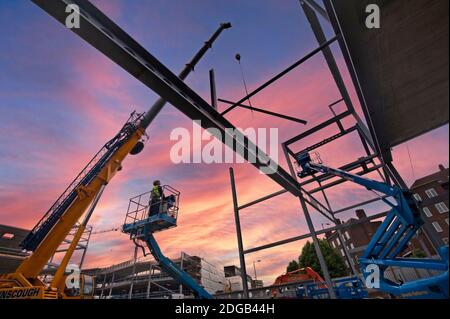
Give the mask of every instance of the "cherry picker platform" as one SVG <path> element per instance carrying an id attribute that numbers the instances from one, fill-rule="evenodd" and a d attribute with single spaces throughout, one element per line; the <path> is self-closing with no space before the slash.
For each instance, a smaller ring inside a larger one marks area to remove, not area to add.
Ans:
<path id="1" fill-rule="evenodd" d="M 197 298 L 204 299 L 211 299 L 213 298 L 209 293 L 184 271 L 168 258 L 164 256 L 153 234 L 157 232 L 169 229 L 177 226 L 179 197 L 180 192 L 167 185 L 162 186 L 163 195 L 158 201 L 151 200 L 151 192 L 147 192 L 130 199 L 128 209 L 122 231 L 130 236 L 134 243 L 143 250 L 144 256 L 148 255 L 143 244 L 146 244 L 150 252 L 163 270 L 168 273 L 171 277 L 191 290 Z"/>

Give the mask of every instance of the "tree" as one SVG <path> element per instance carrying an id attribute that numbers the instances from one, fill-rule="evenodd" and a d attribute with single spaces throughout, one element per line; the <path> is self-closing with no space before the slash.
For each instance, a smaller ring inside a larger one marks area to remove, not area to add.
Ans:
<path id="1" fill-rule="evenodd" d="M 410 257 L 413 258 L 426 258 L 427 256 L 425 252 L 423 250 L 419 249 L 415 249 L 412 253 Z"/>
<path id="2" fill-rule="evenodd" d="M 289 264 L 287 268 L 287 272 L 291 272 L 299 269 L 300 268 L 298 262 L 296 260 L 292 260 Z"/>
<path id="3" fill-rule="evenodd" d="M 348 274 L 348 271 L 343 258 L 336 249 L 332 248 L 329 244 L 325 239 L 321 240 L 319 238 L 319 244 L 323 254 L 331 276 L 332 278 L 344 276 Z M 300 255 L 298 264 L 300 268 L 310 267 L 317 272 L 323 277 L 323 273 L 313 244 L 308 241 L 304 246 Z"/>

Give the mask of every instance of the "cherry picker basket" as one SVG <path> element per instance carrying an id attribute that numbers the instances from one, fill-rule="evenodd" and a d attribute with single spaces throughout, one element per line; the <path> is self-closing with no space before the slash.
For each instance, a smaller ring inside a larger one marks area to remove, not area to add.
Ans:
<path id="1" fill-rule="evenodd" d="M 130 238 L 139 238 L 144 236 L 149 233 L 153 233 L 171 228 L 177 226 L 177 222 L 179 206 L 179 198 L 180 192 L 168 185 L 162 186 L 163 194 L 161 199 L 155 200 L 151 198 L 151 191 L 138 195 L 130 199 L 127 212 L 122 230 L 125 233 L 130 234 Z"/>

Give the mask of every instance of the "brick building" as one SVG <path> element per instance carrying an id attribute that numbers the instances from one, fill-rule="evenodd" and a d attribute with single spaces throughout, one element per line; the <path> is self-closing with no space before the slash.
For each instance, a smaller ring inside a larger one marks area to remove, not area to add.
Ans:
<path id="1" fill-rule="evenodd" d="M 359 220 L 368 217 L 363 209 L 356 210 L 356 218 L 351 218 L 343 224 L 348 227 L 343 228 L 343 236 L 352 261 L 359 271 L 359 258 L 362 254 L 370 241 L 370 240 L 380 225 L 382 221 L 371 221 L 359 222 Z M 340 243 L 337 232 L 333 231 L 334 232 L 327 232 L 325 236 L 326 239 L 331 246 L 339 251 L 346 263 L 347 267 L 351 268 L 346 258 L 344 250 Z"/>
<path id="2" fill-rule="evenodd" d="M 445 244 L 448 244 L 449 232 L 449 169 L 444 167 L 443 165 L 439 165 L 439 169 L 437 172 L 421 178 L 417 180 L 412 184 L 411 189 L 415 194 L 417 200 L 421 201 L 425 218 L 425 222 L 431 224 L 433 228 Z"/>

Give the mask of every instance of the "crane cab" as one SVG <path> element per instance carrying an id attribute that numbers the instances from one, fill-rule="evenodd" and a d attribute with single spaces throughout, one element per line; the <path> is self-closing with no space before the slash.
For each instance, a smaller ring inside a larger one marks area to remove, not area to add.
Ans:
<path id="1" fill-rule="evenodd" d="M 133 238 L 139 238 L 149 233 L 153 233 L 175 227 L 177 226 L 177 221 L 179 206 L 179 198 L 180 192 L 168 185 L 162 186 L 163 192 L 161 198 L 156 200 L 151 198 L 151 191 L 141 194 L 130 199 L 128 209 L 122 231 L 129 234 Z"/>

